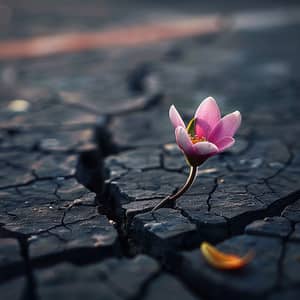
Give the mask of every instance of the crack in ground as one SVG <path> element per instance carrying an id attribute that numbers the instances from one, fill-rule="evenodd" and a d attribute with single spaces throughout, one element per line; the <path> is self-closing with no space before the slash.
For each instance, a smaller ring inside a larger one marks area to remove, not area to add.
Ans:
<path id="1" fill-rule="evenodd" d="M 283 264 L 286 254 L 286 249 L 287 243 L 290 237 L 294 231 L 295 229 L 295 225 L 291 222 L 290 222 L 292 227 L 289 233 L 286 237 L 282 239 L 282 247 L 280 255 L 278 262 L 278 267 L 277 278 L 276 283 L 274 288 L 279 289 L 282 287 L 281 281 L 283 277 Z"/>
<path id="2" fill-rule="evenodd" d="M 278 169 L 274 174 L 266 178 L 263 179 L 267 181 L 267 182 L 271 179 L 277 176 L 286 170 L 292 163 L 294 159 L 294 154 L 292 150 L 286 145 L 285 145 L 289 153 L 289 156 L 287 161 L 285 162 L 283 167 Z"/>
<path id="3" fill-rule="evenodd" d="M 159 88 L 153 89 L 152 85 L 148 86 L 146 82 L 146 88 L 141 86 L 141 81 L 143 82 L 150 75 L 145 71 L 143 71 L 141 76 L 139 69 L 132 77 L 132 90 L 138 92 L 142 91 L 146 94 L 149 93 L 149 94 L 135 100 L 128 101 L 125 106 L 114 112 L 104 112 L 107 116 L 116 116 L 133 112 L 139 110 L 143 110 L 156 104 L 156 102 L 161 96 Z M 121 240 L 123 254 L 130 255 L 132 249 L 129 241 L 130 237 L 130 233 L 126 227 L 124 221 L 116 218 L 116 228 L 118 232 L 119 239 Z M 22 242 L 18 239 L 24 260 L 28 262 L 28 271 L 26 271 L 26 276 L 33 292 L 32 299 L 36 299 L 35 290 L 35 286 L 32 269 L 31 261 L 28 255 L 28 239 L 22 239 Z M 102 155 L 97 158 L 98 160 L 102 160 L 102 162 L 107 155 L 116 153 L 115 145 L 110 144 L 107 146 L 108 141 L 102 138 L 98 145 Z M 64 220 L 69 210 L 67 208 L 63 213 L 61 221 L 61 224 L 53 226 L 42 232 L 37 233 L 39 234 L 46 233 L 51 234 L 61 239 L 61 237 L 49 231 L 62 226 L 69 229 L 66 225 L 70 225 L 91 219 L 97 217 L 95 216 L 85 219 L 81 219 L 65 224 Z M 53 180 L 57 179 L 52 177 L 38 178 L 33 170 L 32 172 L 35 177 L 35 179 L 23 184 L 9 186 L 0 188 L 0 190 L 12 187 L 18 189 L 18 187 L 27 186 L 35 182 L 47 180 Z M 215 183 L 212 189 L 209 193 L 206 201 L 207 205 L 207 210 L 211 212 L 211 205 L 210 201 L 214 192 L 218 187 L 220 177 L 215 178 Z M 269 185 L 269 180 L 277 176 L 281 173 L 292 163 L 293 157 L 290 155 L 288 162 L 281 169 L 276 171 L 273 175 L 265 179 L 265 183 Z M 147 287 L 158 274 L 152 277 L 154 278 L 149 279 L 140 290 L 140 292 L 132 300 L 136 300 L 145 295 L 146 293 Z M 98 190 L 97 196 L 103 192 L 101 190 L 99 194 L 98 187 L 93 184 L 88 183 L 84 183 L 78 179 L 79 183 L 80 182 L 90 190 Z M 116 208 L 110 207 L 108 211 L 102 213 L 111 219 L 111 216 L 116 213 Z M 84 105 L 80 105 L 79 109 L 85 109 L 90 112 L 103 115 L 103 111 L 102 113 L 96 111 Z M 163 153 L 160 153 L 160 164 L 162 169 L 170 172 L 172 171 L 165 169 Z M 250 139 L 250 143 L 248 140 L 247 148 L 239 153 L 246 153 L 253 145 L 253 140 Z M 105 137 L 108 129 L 106 125 L 98 131 L 98 136 L 102 133 Z M 283 250 L 279 265 L 279 269 L 283 267 L 281 265 L 284 258 L 285 251 Z M 88 168 L 79 172 L 83 177 L 89 172 Z M 156 196 L 140 199 L 143 200 L 149 200 L 157 199 L 161 198 Z M 287 197 L 290 200 L 281 204 L 283 208 L 291 203 L 291 198 Z M 59 186 L 57 186 L 54 193 L 59 198 L 60 198 L 58 194 Z M 70 174 L 70 177 L 66 176 L 63 178 L 67 179 L 76 177 Z M 154 170 L 159 168 L 145 168 L 144 170 Z M 230 234 L 230 237 L 234 235 L 228 226 Z M 223 216 L 226 220 L 229 227 L 229 220 Z M 131 103 L 132 104 L 130 108 L 126 107 Z M 94 179 L 94 174 L 90 174 Z M 226 163 L 227 168 L 230 166 Z M 156 220 L 155 215 L 153 220 Z M 177 188 L 173 191 L 176 192 Z"/>
<path id="4" fill-rule="evenodd" d="M 212 196 L 218 187 L 219 183 L 219 181 L 221 177 L 217 177 L 214 179 L 214 183 L 215 183 L 212 189 L 208 194 L 208 197 L 206 201 L 207 207 L 207 211 L 210 212 L 211 210 L 211 205 L 210 201 L 212 197 Z"/>
<path id="5" fill-rule="evenodd" d="M 48 181 L 56 181 L 59 177 L 59 179 L 62 178 L 65 180 L 75 178 L 75 175 L 66 175 L 64 176 L 59 176 L 51 177 L 53 176 L 47 177 L 43 177 L 35 178 L 24 183 L 9 185 L 0 187 L 0 190 L 3 190 L 13 188 L 17 189 L 18 188 L 28 186 L 37 182 Z"/>

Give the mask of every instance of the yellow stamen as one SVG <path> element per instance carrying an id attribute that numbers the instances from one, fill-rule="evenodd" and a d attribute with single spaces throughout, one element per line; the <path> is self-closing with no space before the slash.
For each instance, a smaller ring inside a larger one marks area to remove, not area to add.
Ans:
<path id="1" fill-rule="evenodd" d="M 200 137 L 199 137 L 196 135 L 192 136 L 191 134 L 190 137 L 190 138 L 193 144 L 195 144 L 199 142 L 203 142 L 207 140 L 206 139 L 204 136 Z"/>

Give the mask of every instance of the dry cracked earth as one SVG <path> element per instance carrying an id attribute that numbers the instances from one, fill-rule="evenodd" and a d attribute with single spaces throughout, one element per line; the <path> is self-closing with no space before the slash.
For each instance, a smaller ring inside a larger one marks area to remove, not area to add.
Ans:
<path id="1" fill-rule="evenodd" d="M 183 300 L 196 299 L 299 299 L 300 293 L 300 129 L 299 125 L 300 103 L 300 67 L 299 52 L 300 6 L 288 1 L 276 3 L 265 1 L 247 3 L 229 1 L 227 5 L 219 1 L 207 4 L 192 1 L 185 4 L 167 1 L 163 4 L 153 1 L 135 1 L 120 5 L 110 1 L 74 1 L 71 8 L 66 1 L 41 2 L 32 0 L 25 5 L 17 1 L 3 1 L 0 11 L 12 14 L 1 26 L 1 42 L 13 37 L 18 39 L 77 29 L 84 31 L 107 26 L 138 26 L 146 20 L 211 16 L 217 12 L 218 28 L 178 38 L 169 38 L 167 33 L 162 40 L 128 47 L 98 48 L 76 53 L 58 53 L 39 57 L 7 59 L 0 57 L 0 298 L 4 300 L 84 299 L 155 300 L 170 298 Z M 170 104 L 175 103 L 188 121 L 199 102 L 208 95 L 215 96 L 224 113 L 239 109 L 244 117 L 234 148 L 207 161 L 199 170 L 195 185 L 172 207 L 149 212 L 162 198 L 178 189 L 186 179 L 188 172 L 183 156 L 174 143 L 174 135 L 167 114 Z M 199 246 L 202 241 L 209 241 L 225 251 L 244 254 L 251 248 L 256 254 L 252 262 L 242 270 L 232 272 L 216 270 L 207 265 L 200 253 Z M 16 107 L 14 99 L 27 99 L 24 107 Z M 150 33 L 155 35 L 157 28 L 150 27 Z"/>

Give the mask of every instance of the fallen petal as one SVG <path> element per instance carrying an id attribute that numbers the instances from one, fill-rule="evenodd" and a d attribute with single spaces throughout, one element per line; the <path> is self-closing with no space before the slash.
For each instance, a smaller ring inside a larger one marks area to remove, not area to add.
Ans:
<path id="1" fill-rule="evenodd" d="M 212 266 L 218 269 L 229 270 L 239 269 L 243 267 L 249 263 L 253 258 L 254 255 L 253 252 L 248 252 L 245 256 L 241 257 L 237 255 L 231 254 L 227 254 L 222 252 L 215 247 L 210 244 L 206 242 L 203 242 L 200 247 L 202 253 L 206 261 Z"/>

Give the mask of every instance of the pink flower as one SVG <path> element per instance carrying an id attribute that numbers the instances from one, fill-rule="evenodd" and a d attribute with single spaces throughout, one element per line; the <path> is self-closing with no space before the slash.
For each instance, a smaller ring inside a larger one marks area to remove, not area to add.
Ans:
<path id="1" fill-rule="evenodd" d="M 170 119 L 175 129 L 176 142 L 185 155 L 188 162 L 191 166 L 199 166 L 207 159 L 212 156 L 224 151 L 233 145 L 235 141 L 233 137 L 241 123 L 241 115 L 239 111 L 236 111 L 221 118 L 220 110 L 216 102 L 212 97 L 208 97 L 200 104 L 193 118 L 186 127 L 180 115 L 173 104 L 170 108 L 169 113 Z"/>

